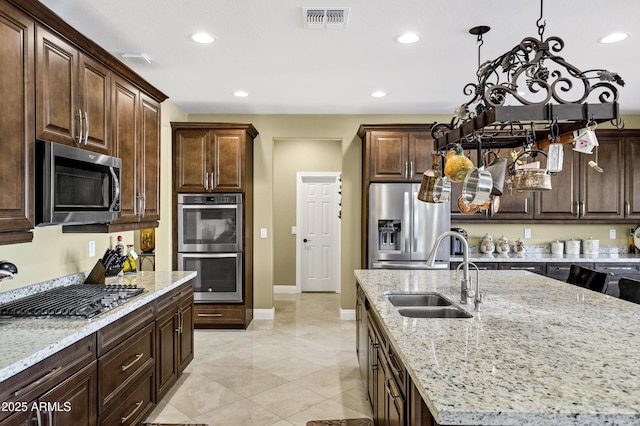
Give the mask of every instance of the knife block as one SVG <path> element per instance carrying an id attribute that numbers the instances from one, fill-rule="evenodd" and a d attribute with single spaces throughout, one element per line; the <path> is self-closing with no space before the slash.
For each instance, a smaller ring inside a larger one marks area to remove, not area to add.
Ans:
<path id="1" fill-rule="evenodd" d="M 84 282 L 86 284 L 106 284 L 112 280 L 116 284 L 118 279 L 117 275 L 122 268 L 111 268 L 107 271 L 101 259 L 99 259 L 96 263 Z"/>
<path id="2" fill-rule="evenodd" d="M 86 284 L 106 284 L 106 269 L 100 258 L 96 263 L 84 282 Z"/>

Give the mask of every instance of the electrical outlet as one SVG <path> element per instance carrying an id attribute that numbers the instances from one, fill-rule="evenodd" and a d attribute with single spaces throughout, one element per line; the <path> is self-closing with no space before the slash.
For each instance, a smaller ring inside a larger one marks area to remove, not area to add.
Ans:
<path id="1" fill-rule="evenodd" d="M 95 257 L 95 241 L 93 240 L 92 239 L 89 243 L 88 253 L 90 258 L 93 257 Z"/>
<path id="2" fill-rule="evenodd" d="M 609 234 L 609 238 L 612 239 L 616 239 L 616 230 L 614 229 L 610 229 Z"/>
<path id="3" fill-rule="evenodd" d="M 524 238 L 526 239 L 530 239 L 531 237 L 531 229 L 527 228 L 525 228 L 524 231 Z"/>
<path id="4" fill-rule="evenodd" d="M 260 231 L 260 238 L 265 239 L 267 238 L 267 228 L 261 228 Z"/>
<path id="5" fill-rule="evenodd" d="M 291 229 L 291 234 L 295 234 L 293 235 L 297 234 L 297 228 L 296 226 L 292 226 Z"/>

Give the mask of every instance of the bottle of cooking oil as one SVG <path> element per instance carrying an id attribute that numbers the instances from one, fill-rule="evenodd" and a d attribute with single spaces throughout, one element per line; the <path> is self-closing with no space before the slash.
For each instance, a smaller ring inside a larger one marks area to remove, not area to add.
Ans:
<path id="1" fill-rule="evenodd" d="M 130 245 L 127 245 L 128 250 L 128 254 L 127 259 L 126 259 L 124 264 L 123 271 L 125 273 L 133 273 L 137 272 L 136 261 L 138 257 L 138 256 L 134 249 L 132 244 L 128 244 Z"/>

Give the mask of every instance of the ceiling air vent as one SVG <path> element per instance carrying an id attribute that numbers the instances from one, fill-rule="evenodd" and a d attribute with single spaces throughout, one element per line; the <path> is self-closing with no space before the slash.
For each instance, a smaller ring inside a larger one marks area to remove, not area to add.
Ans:
<path id="1" fill-rule="evenodd" d="M 349 12 L 349 8 L 303 8 L 303 23 L 305 28 L 318 29 L 346 28 L 347 27 Z"/>

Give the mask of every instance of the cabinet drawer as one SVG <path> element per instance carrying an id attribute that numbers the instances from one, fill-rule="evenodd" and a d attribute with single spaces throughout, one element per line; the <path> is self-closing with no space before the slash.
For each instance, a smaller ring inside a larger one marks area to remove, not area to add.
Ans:
<path id="1" fill-rule="evenodd" d="M 194 323 L 196 328 L 200 325 L 231 324 L 244 324 L 245 306 L 243 305 L 221 305 L 199 304 L 194 304 Z"/>
<path id="2" fill-rule="evenodd" d="M 34 400 L 45 392 L 51 389 L 74 373 L 95 360 L 96 356 L 96 334 L 92 334 L 53 355 L 20 373 L 4 381 L 0 389 L 0 401 L 9 402 L 21 402 Z M 0 420 L 7 416 L 11 413 L 0 411 Z"/>
<path id="3" fill-rule="evenodd" d="M 128 394 L 131 383 L 135 381 L 149 368 L 154 366 L 154 336 L 155 324 L 151 323 L 106 354 L 98 359 L 99 382 L 98 397 L 100 414 L 104 413 L 107 406 L 122 395 Z"/>
<path id="4" fill-rule="evenodd" d="M 173 290 L 157 299 L 157 317 L 163 316 L 166 312 L 174 310 L 176 305 L 184 298 L 193 295 L 193 282 L 192 280 L 174 289 Z"/>
<path id="5" fill-rule="evenodd" d="M 617 282 L 621 277 L 636 278 L 640 278 L 640 263 L 625 263 L 627 264 L 619 263 L 614 264 L 612 263 L 595 263 L 595 269 L 599 271 L 606 272 L 611 274 L 610 282 Z"/>
<path id="6" fill-rule="evenodd" d="M 546 270 L 546 276 L 562 281 L 566 281 L 568 279 L 571 265 L 575 264 L 571 262 L 561 262 L 557 263 L 556 262 L 552 263 L 547 263 Z M 593 263 L 574 263 L 581 266 L 593 269 L 594 265 Z"/>
<path id="7" fill-rule="evenodd" d="M 154 391 L 154 385 L 153 366 L 143 372 L 145 373 L 136 382 L 132 384 L 131 388 L 122 399 L 115 402 L 113 407 L 106 412 L 100 415 L 98 424 L 102 426 L 123 426 L 136 425 L 143 421 L 154 407 L 153 399 Z"/>
<path id="8" fill-rule="evenodd" d="M 105 327 L 97 332 L 97 350 L 98 356 L 102 356 L 121 342 L 136 332 L 142 327 L 155 319 L 155 303 L 149 303 L 109 325 Z"/>
<path id="9" fill-rule="evenodd" d="M 499 266 L 501 270 L 522 270 L 532 272 L 538 274 L 544 275 L 546 270 L 545 263 L 520 263 L 516 262 L 512 263 L 507 263 L 509 262 L 504 263 L 500 262 Z"/>

